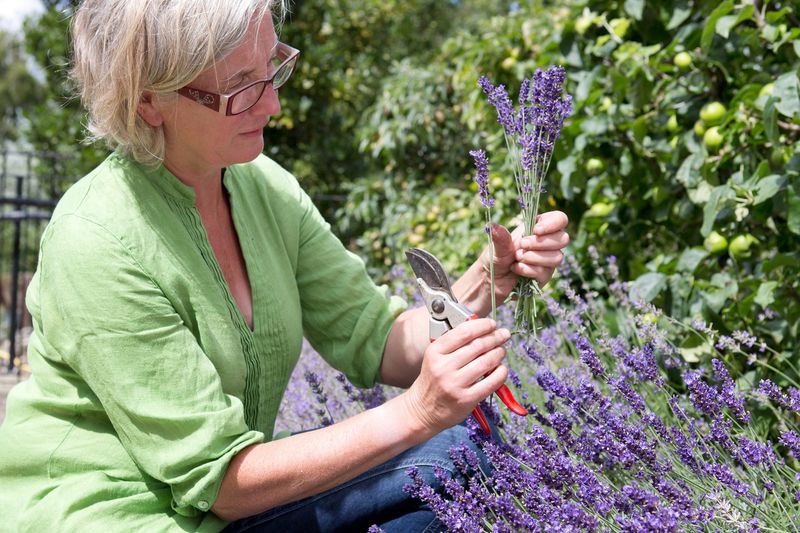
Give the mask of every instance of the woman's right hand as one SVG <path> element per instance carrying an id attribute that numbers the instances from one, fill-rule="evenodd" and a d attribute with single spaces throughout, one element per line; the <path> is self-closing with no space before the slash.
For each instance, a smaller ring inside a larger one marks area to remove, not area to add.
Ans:
<path id="1" fill-rule="evenodd" d="M 485 318 L 468 321 L 447 332 L 431 343 L 425 351 L 419 376 L 403 395 L 410 416 L 426 430 L 436 433 L 463 421 L 480 401 L 488 397 L 506 381 L 508 370 L 501 364 L 505 355 L 505 350 L 502 345 L 510 338 L 510 332 L 505 328 L 497 329 L 494 320 Z"/>

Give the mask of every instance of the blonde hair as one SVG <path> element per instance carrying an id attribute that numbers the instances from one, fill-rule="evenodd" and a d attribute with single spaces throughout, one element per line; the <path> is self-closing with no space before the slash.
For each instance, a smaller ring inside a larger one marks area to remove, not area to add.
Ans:
<path id="1" fill-rule="evenodd" d="M 261 19 L 271 11 L 281 19 L 286 11 L 285 0 L 83 0 L 72 21 L 73 65 L 70 74 L 76 85 L 81 100 L 89 115 L 89 141 L 105 140 L 112 149 L 120 150 L 146 165 L 156 165 L 164 160 L 164 137 L 162 128 L 150 126 L 136 112 L 145 90 L 157 95 L 166 95 L 186 85 L 241 44 L 252 21 Z"/>

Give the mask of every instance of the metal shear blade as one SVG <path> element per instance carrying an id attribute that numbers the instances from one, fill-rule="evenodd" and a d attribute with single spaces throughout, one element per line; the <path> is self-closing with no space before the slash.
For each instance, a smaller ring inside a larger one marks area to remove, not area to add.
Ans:
<path id="1" fill-rule="evenodd" d="M 405 252 L 407 258 L 417 278 L 424 280 L 427 285 L 432 289 L 446 292 L 454 302 L 456 300 L 452 293 L 450 283 L 444 267 L 436 257 L 424 250 L 417 248 L 411 248 Z"/>

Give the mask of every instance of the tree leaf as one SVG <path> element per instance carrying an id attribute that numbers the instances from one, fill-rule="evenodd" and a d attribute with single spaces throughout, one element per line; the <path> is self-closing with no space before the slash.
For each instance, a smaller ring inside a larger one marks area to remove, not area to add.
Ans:
<path id="1" fill-rule="evenodd" d="M 715 274 L 711 279 L 712 287 L 701 293 L 703 299 L 711 310 L 715 313 L 719 313 L 726 303 L 728 299 L 734 299 L 738 293 L 738 284 L 735 279 L 726 274 Z"/>
<path id="2" fill-rule="evenodd" d="M 624 5 L 625 12 L 630 15 L 633 19 L 637 20 L 641 20 L 644 8 L 644 0 L 625 0 Z"/>
<path id="3" fill-rule="evenodd" d="M 787 223 L 787 228 L 793 233 L 800 236 L 800 195 L 796 189 L 797 188 L 790 188 L 787 195 L 787 208 L 788 212 Z"/>
<path id="4" fill-rule="evenodd" d="M 703 156 L 699 153 L 695 153 L 688 156 L 681 165 L 676 174 L 676 179 L 688 189 L 694 187 L 699 183 L 700 177 L 699 170 L 703 162 Z"/>
<path id="5" fill-rule="evenodd" d="M 698 247 L 691 248 L 688 248 L 684 250 L 679 258 L 677 266 L 677 271 L 692 273 L 706 256 L 707 257 L 708 253 L 704 248 Z"/>
<path id="6" fill-rule="evenodd" d="M 781 190 L 786 182 L 786 177 L 779 175 L 770 175 L 759 180 L 756 186 L 756 196 L 754 200 L 754 204 L 757 205 L 771 198 Z"/>
<path id="7" fill-rule="evenodd" d="M 703 30 L 701 38 L 701 46 L 704 51 L 709 51 L 714 36 L 716 32 L 716 24 L 719 19 L 729 13 L 734 7 L 734 0 L 727 0 L 719 5 L 710 15 Z"/>
<path id="8" fill-rule="evenodd" d="M 732 29 L 742 22 L 751 19 L 754 12 L 754 6 L 751 4 L 747 5 L 740 11 L 738 15 L 727 15 L 719 18 L 716 24 L 715 29 L 716 33 L 727 39 Z"/>
<path id="9" fill-rule="evenodd" d="M 775 82 L 773 93 L 778 99 L 776 106 L 777 110 L 782 114 L 789 117 L 793 117 L 800 112 L 800 90 L 798 78 L 796 72 L 788 72 L 779 77 Z"/>
<path id="10" fill-rule="evenodd" d="M 777 282 L 770 281 L 768 282 L 764 282 L 760 285 L 754 300 L 758 304 L 763 308 L 767 307 L 775 301 L 774 292 L 778 285 Z"/>
<path id="11" fill-rule="evenodd" d="M 695 363 L 699 362 L 703 359 L 707 359 L 714 355 L 714 349 L 707 339 L 699 337 L 695 335 L 691 335 L 686 337 L 678 348 L 679 351 L 684 360 L 689 363 Z"/>
<path id="12" fill-rule="evenodd" d="M 636 279 L 631 285 L 632 290 L 635 295 L 645 301 L 650 302 L 661 292 L 667 283 L 667 278 L 664 274 L 656 272 L 649 272 Z"/>
<path id="13" fill-rule="evenodd" d="M 706 238 L 711 231 L 717 215 L 721 210 L 721 203 L 724 207 L 724 200 L 728 199 L 735 198 L 735 192 L 727 185 L 721 185 L 714 188 L 711 193 L 708 202 L 704 208 L 704 217 L 703 224 L 701 228 L 701 235 Z"/>
<path id="14" fill-rule="evenodd" d="M 676 6 L 667 25 L 666 29 L 671 30 L 675 29 L 682 25 L 691 15 L 691 8 L 684 2 L 676 2 Z"/>
<path id="15" fill-rule="evenodd" d="M 764 107 L 763 115 L 764 117 L 764 128 L 766 136 L 771 142 L 775 142 L 778 138 L 777 115 L 777 110 L 776 105 L 778 98 L 772 95 L 767 101 Z"/>
<path id="16" fill-rule="evenodd" d="M 562 193 L 566 199 L 572 199 L 574 195 L 571 184 L 570 178 L 576 168 L 576 158 L 574 155 L 570 155 L 557 161 L 557 168 L 561 176 L 560 181 L 560 188 Z"/>

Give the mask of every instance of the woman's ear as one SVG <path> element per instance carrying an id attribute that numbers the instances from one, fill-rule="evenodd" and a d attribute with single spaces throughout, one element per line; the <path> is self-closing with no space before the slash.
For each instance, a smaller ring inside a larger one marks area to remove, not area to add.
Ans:
<path id="1" fill-rule="evenodd" d="M 159 108 L 156 104 L 154 94 L 146 90 L 142 95 L 137 106 L 137 112 L 142 119 L 148 124 L 153 127 L 159 127 L 164 121 L 162 114 Z"/>

